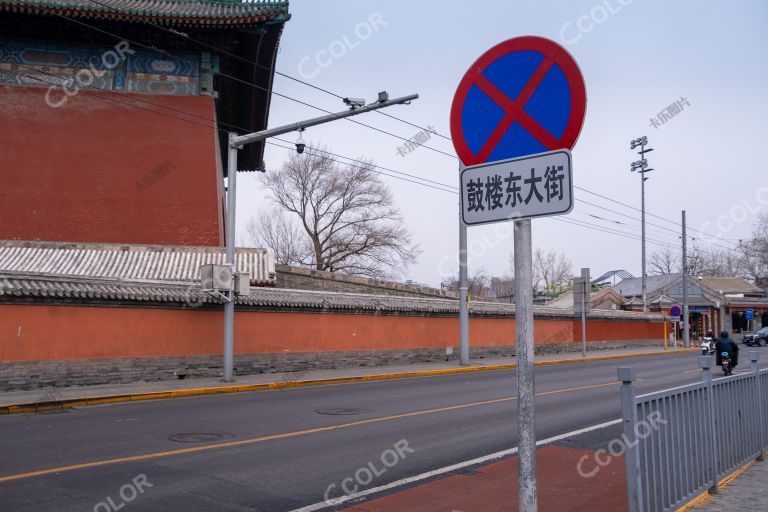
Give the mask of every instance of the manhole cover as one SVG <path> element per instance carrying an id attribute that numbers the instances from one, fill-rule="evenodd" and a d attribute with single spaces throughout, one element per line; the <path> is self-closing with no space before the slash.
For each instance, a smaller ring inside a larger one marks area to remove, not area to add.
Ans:
<path id="1" fill-rule="evenodd" d="M 176 442 L 185 443 L 199 443 L 216 441 L 221 440 L 223 436 L 219 434 L 211 433 L 181 433 L 169 437 L 169 440 Z"/>
<path id="2" fill-rule="evenodd" d="M 352 415 L 360 413 L 361 411 L 360 409 L 352 408 L 328 408 L 324 409 L 319 409 L 315 411 L 317 414 L 326 415 Z"/>

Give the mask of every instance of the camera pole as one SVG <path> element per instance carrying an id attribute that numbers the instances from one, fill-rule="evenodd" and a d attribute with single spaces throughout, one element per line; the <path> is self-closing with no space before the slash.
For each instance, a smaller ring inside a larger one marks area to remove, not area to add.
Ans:
<path id="1" fill-rule="evenodd" d="M 235 269 L 236 181 L 238 152 L 243 146 L 294 131 L 301 132 L 308 127 L 314 126 L 395 105 L 408 104 L 413 100 L 418 99 L 418 93 L 390 100 L 387 92 L 380 92 L 376 102 L 366 105 L 359 99 L 345 98 L 344 102 L 351 106 L 348 110 L 330 114 L 270 129 L 243 135 L 229 133 L 228 148 L 228 169 L 226 231 L 226 264 L 234 273 Z M 234 371 L 233 367 L 234 353 L 234 317 L 235 295 L 231 287 L 226 296 L 224 311 L 225 315 L 224 322 L 225 326 L 224 341 L 224 363 L 223 382 L 234 382 Z M 297 142 L 297 152 L 302 153 L 304 149 L 303 139 Z"/>

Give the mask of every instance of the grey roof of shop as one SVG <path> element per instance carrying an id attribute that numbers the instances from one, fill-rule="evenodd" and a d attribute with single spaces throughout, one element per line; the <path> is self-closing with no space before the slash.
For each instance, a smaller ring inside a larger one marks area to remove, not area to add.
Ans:
<path id="1" fill-rule="evenodd" d="M 219 247 L 159 246 L 13 241 L 0 241 L 0 274 L 49 277 L 110 279 L 126 282 L 143 282 L 147 284 L 188 283 L 199 281 L 200 265 L 205 264 L 224 264 L 224 249 Z M 249 272 L 252 285 L 269 286 L 274 285 L 275 269 L 274 260 L 266 249 L 238 248 L 236 255 L 237 271 Z"/>

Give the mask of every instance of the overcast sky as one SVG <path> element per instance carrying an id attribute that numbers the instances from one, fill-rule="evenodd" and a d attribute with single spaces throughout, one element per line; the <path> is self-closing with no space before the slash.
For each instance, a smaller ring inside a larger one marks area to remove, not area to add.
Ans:
<path id="1" fill-rule="evenodd" d="M 689 227 L 708 233 L 690 232 L 702 247 L 729 246 L 749 236 L 757 213 L 768 211 L 768 175 L 759 153 L 766 141 L 768 70 L 768 1 L 749 1 L 578 0 L 517 2 L 508 0 L 461 2 L 386 0 L 292 0 L 292 18 L 285 26 L 276 70 L 344 96 L 364 97 L 370 102 L 381 89 L 394 97 L 418 92 L 420 99 L 407 106 L 390 107 L 386 112 L 449 137 L 449 112 L 455 89 L 468 66 L 488 48 L 504 40 L 523 35 L 539 35 L 562 43 L 577 60 L 585 79 L 588 99 L 585 124 L 573 152 L 574 185 L 639 209 L 640 181 L 628 168 L 637 155 L 629 149 L 630 140 L 646 134 L 654 151 L 648 155 L 653 171 L 646 185 L 648 212 L 678 223 L 683 209 L 688 211 Z M 393 192 L 407 225 L 424 251 L 409 273 L 412 280 L 436 286 L 456 270 L 458 195 L 383 176 Z M 457 159 L 422 147 L 401 157 L 397 152 L 403 141 L 344 120 L 306 130 L 304 138 L 343 156 L 368 158 L 385 167 L 456 187 L 458 180 Z M 565 252 L 577 269 L 590 266 L 593 276 L 615 269 L 625 269 L 640 276 L 640 240 L 550 219 L 533 220 L 533 246 Z M 509 272 L 512 243 L 510 224 L 500 224 L 469 229 L 470 268 L 498 276 Z M 575 210 L 565 218 L 640 236 L 639 212 L 577 189 Z M 256 174 L 240 175 L 238 205 L 239 237 L 246 223 L 267 201 Z M 341 100 L 277 75 L 273 90 L 328 110 L 342 110 Z M 276 96 L 272 97 L 270 127 L 320 115 L 318 111 Z M 664 242 L 679 246 L 678 225 L 649 215 L 648 219 L 649 254 Z M 355 119 L 408 139 L 421 130 L 372 112 Z M 684 98 L 684 110 L 657 127 L 651 127 L 651 118 Z M 268 144 L 265 158 L 268 169 L 278 169 L 287 156 L 286 150 Z M 453 156 L 451 141 L 433 135 L 426 144 Z"/>

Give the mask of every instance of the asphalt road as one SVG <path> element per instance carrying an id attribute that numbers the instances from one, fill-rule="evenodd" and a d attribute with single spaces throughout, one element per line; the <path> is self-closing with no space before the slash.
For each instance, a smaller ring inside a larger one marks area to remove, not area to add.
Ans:
<path id="1" fill-rule="evenodd" d="M 283 512 L 322 501 L 330 485 L 329 497 L 338 496 L 344 478 L 366 479 L 375 473 L 369 486 L 376 486 L 516 446 L 516 377 L 514 371 L 493 371 L 468 374 L 384 381 L 97 406 L 68 411 L 0 417 L 0 511 L 93 511 L 256 511 Z M 699 380 L 698 353 L 539 367 L 536 371 L 537 438 L 545 438 L 619 418 L 620 411 L 616 366 L 635 366 L 638 392 L 643 393 Z M 616 435 L 609 428 L 604 436 Z"/>

